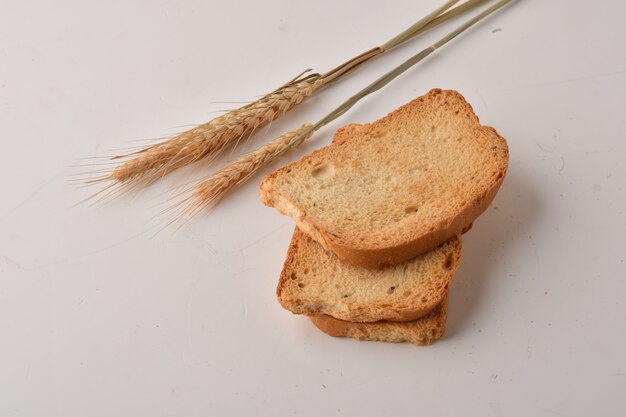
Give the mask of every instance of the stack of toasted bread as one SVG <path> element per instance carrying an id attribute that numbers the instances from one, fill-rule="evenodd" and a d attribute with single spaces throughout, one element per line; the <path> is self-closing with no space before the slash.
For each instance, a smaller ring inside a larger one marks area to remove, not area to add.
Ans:
<path id="1" fill-rule="evenodd" d="M 277 289 L 278 300 L 285 309 L 297 314 L 306 314 L 319 329 L 333 336 L 347 336 L 362 340 L 431 344 L 444 333 L 447 313 L 448 289 L 461 259 L 461 236 L 492 201 L 504 178 L 508 164 L 508 149 L 505 141 L 493 128 L 481 126 L 471 107 L 458 92 L 435 89 L 371 124 L 347 126 L 336 132 L 333 143 L 267 176 L 259 187 L 262 202 L 293 218 L 297 223 Z"/>

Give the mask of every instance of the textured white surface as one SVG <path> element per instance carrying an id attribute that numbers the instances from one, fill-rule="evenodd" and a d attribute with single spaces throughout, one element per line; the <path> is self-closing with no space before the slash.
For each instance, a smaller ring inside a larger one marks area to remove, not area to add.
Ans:
<path id="1" fill-rule="evenodd" d="M 326 415 L 530 416 L 617 416 L 626 414 L 626 270 L 623 237 L 626 233 L 626 119 L 623 112 L 626 93 L 626 6 L 618 0 L 604 2 L 517 0 L 512 6 L 467 33 L 321 131 L 311 143 L 282 159 L 281 165 L 329 142 L 333 131 L 344 124 L 374 120 L 433 87 L 458 89 L 473 105 L 478 116 L 508 139 L 511 155 L 509 174 L 493 205 L 466 236 L 461 268 L 451 289 L 449 327 L 444 338 L 431 347 L 358 342 L 321 335 L 307 320 L 282 310 L 275 299 L 275 287 L 293 228 L 291 220 L 258 203 L 256 177 L 207 216 L 174 233 L 154 235 L 148 220 L 160 210 L 169 189 L 187 176 L 181 175 L 99 209 L 72 205 L 90 193 L 67 185 L 68 166 L 87 156 L 109 154 L 108 149 L 128 146 L 131 140 L 163 136 L 212 117 L 216 111 L 273 89 L 309 66 L 322 71 L 387 39 L 440 4 L 440 0 L 387 2 L 369 1 L 156 2 L 4 1 L 0 9 L 0 179 L 0 416 L 86 416 Z M 436 39 L 447 30 L 443 27 L 381 59 L 309 101 L 263 133 L 249 147 L 306 121 L 313 121 L 379 75 Z"/>

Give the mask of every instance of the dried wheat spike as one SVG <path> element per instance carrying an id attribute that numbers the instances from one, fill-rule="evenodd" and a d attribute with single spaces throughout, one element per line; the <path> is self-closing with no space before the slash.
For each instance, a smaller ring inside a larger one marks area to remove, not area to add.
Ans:
<path id="1" fill-rule="evenodd" d="M 251 133 L 256 129 L 276 119 L 297 105 L 324 85 L 325 81 L 317 76 L 311 76 L 306 79 L 292 82 L 265 96 L 241 108 L 231 111 L 208 122 L 183 133 L 172 139 L 126 156 L 136 156 L 116 167 L 109 175 L 108 179 L 118 183 L 127 183 L 142 179 L 153 181 L 177 169 L 217 153 L 227 145 Z"/>

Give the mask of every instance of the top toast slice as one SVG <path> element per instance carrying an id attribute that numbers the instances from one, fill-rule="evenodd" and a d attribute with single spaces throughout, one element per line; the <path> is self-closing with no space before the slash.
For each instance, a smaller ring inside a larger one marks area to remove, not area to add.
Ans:
<path id="1" fill-rule="evenodd" d="M 508 146 L 492 127 L 481 126 L 471 107 L 458 92 L 435 89 L 371 124 L 346 126 L 336 133 L 333 143 L 265 177 L 260 186 L 260 197 L 263 202 L 294 218 L 299 228 L 343 260 L 354 265 L 372 269 L 399 263 L 429 251 L 464 231 L 490 204 L 503 180 L 508 166 Z"/>

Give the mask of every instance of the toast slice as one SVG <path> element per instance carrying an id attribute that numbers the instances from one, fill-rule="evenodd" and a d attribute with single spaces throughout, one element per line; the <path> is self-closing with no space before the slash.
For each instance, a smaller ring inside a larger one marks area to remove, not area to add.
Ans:
<path id="1" fill-rule="evenodd" d="M 408 342 L 418 345 L 430 345 L 444 334 L 447 315 L 447 295 L 442 302 L 427 315 L 414 321 L 400 322 L 381 321 L 370 323 L 359 323 L 344 321 L 325 315 L 309 316 L 315 326 L 328 335 L 342 337 L 349 337 L 360 340 L 391 342 L 395 343 Z"/>
<path id="2" fill-rule="evenodd" d="M 506 142 L 493 128 L 481 126 L 471 107 L 458 92 L 435 89 L 371 124 L 347 126 L 336 133 L 333 143 L 265 177 L 260 186 L 260 197 L 263 203 L 295 219 L 299 228 L 341 259 L 354 265 L 372 269 L 397 264 L 429 251 L 460 234 L 485 210 L 493 199 L 504 178 L 508 164 L 508 150 Z"/>
<path id="3" fill-rule="evenodd" d="M 294 232 L 277 288 L 278 301 L 286 309 L 296 314 L 316 315 L 325 314 L 341 320 L 356 322 L 373 322 L 381 320 L 400 321 L 410 321 L 426 315 L 443 300 L 460 261 L 461 249 L 461 239 L 454 238 L 432 251 L 399 265 L 390 266 L 380 270 L 370 270 L 345 263 L 297 228 Z"/>

